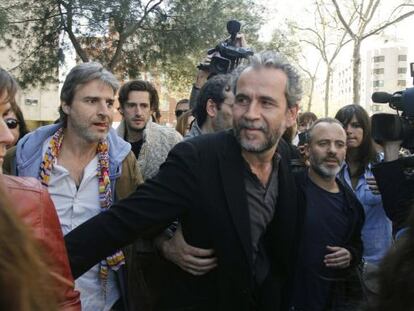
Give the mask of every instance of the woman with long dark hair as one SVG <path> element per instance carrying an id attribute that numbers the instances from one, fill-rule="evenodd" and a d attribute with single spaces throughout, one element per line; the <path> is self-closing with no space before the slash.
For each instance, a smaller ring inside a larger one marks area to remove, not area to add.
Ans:
<path id="1" fill-rule="evenodd" d="M 335 116 L 343 125 L 347 135 L 347 142 L 346 163 L 342 169 L 340 175 L 343 180 L 353 189 L 357 197 L 364 207 L 365 217 L 365 221 L 362 231 L 362 237 L 364 248 L 363 258 L 366 262 L 374 265 L 378 265 L 385 254 L 392 244 L 392 226 L 391 222 L 387 217 L 383 208 L 381 197 L 371 170 L 372 164 L 377 160 L 379 155 L 375 151 L 371 136 L 371 129 L 369 117 L 365 109 L 358 105 L 347 105 L 340 109 Z"/>

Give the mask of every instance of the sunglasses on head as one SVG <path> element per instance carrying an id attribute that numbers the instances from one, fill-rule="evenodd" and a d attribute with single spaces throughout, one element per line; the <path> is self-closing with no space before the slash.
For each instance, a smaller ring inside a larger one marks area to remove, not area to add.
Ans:
<path id="1" fill-rule="evenodd" d="M 188 109 L 186 110 L 175 110 L 175 116 L 178 118 L 179 117 L 183 114 L 188 111 Z"/>
<path id="2" fill-rule="evenodd" d="M 4 120 L 6 124 L 9 129 L 15 129 L 19 124 L 18 120 L 11 118 Z"/>

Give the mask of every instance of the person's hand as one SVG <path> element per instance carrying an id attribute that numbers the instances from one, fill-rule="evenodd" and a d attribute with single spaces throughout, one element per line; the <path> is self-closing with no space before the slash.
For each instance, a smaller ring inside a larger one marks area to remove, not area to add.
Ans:
<path id="1" fill-rule="evenodd" d="M 374 177 L 366 177 L 366 181 L 370 191 L 374 194 L 376 195 L 380 195 L 380 192 L 376 181 Z"/>
<path id="2" fill-rule="evenodd" d="M 238 33 L 236 36 L 236 41 L 235 45 L 238 47 L 247 47 L 247 42 L 243 33 Z"/>
<path id="3" fill-rule="evenodd" d="M 171 239 L 162 241 L 159 246 L 164 257 L 177 265 L 182 269 L 187 272 L 197 276 L 206 274 L 217 266 L 217 259 L 214 255 L 214 249 L 203 249 L 194 247 L 186 243 L 183 236 L 181 226 L 179 225 L 174 235 Z"/>
<path id="4" fill-rule="evenodd" d="M 196 79 L 194 85 L 195 87 L 199 89 L 204 85 L 208 78 L 210 74 L 210 73 L 208 69 L 199 69 L 197 73 Z M 211 55 L 207 55 L 201 63 L 202 64 L 206 66 L 210 65 L 211 60 L 213 56 L 213 54 L 209 54 Z"/>
<path id="5" fill-rule="evenodd" d="M 341 247 L 333 246 L 327 246 L 327 251 L 328 249 L 329 254 L 325 255 L 324 260 L 325 266 L 330 268 L 341 269 L 349 267 L 352 259 L 352 256 L 350 252 L 346 249 Z"/>

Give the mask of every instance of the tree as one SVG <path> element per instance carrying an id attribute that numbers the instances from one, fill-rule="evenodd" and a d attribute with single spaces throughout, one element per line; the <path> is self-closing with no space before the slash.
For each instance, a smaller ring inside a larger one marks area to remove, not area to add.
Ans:
<path id="1" fill-rule="evenodd" d="M 347 31 L 341 27 L 341 24 L 337 18 L 331 14 L 329 9 L 324 0 L 316 0 L 314 16 L 315 16 L 314 25 L 307 27 L 302 27 L 294 24 L 293 27 L 301 31 L 303 35 L 303 37 L 300 41 L 314 48 L 320 55 L 326 67 L 324 103 L 325 116 L 329 116 L 330 81 L 333 71 L 333 64 L 343 47 L 350 41 L 347 37 Z M 352 23 L 354 16 L 349 16 L 349 22 Z"/>
<path id="2" fill-rule="evenodd" d="M 57 63 L 62 57 L 62 45 L 58 43 L 62 36 L 66 37 L 76 52 L 77 57 L 82 61 L 96 60 L 102 63 L 109 69 L 115 72 L 121 79 L 129 77 L 134 78 L 147 71 L 164 76 L 175 88 L 180 89 L 194 77 L 188 74 L 208 48 L 213 47 L 226 35 L 225 28 L 226 21 L 231 18 L 242 18 L 247 26 L 242 30 L 248 33 L 255 41 L 255 33 L 260 26 L 258 12 L 251 0 L 190 0 L 68 0 L 46 0 L 42 1 L 26 0 L 11 0 L 16 2 L 12 13 L 19 18 L 10 24 L 12 28 L 11 36 L 16 40 L 8 46 L 16 49 L 16 55 L 20 62 L 15 68 L 19 73 L 18 77 L 23 84 L 45 83 L 56 77 Z M 171 80 L 173 74 L 175 83 Z"/>
<path id="3" fill-rule="evenodd" d="M 306 74 L 307 78 L 304 83 L 305 91 L 307 92 L 308 96 L 308 101 L 306 106 L 305 111 L 309 112 L 312 111 L 312 105 L 313 97 L 318 70 L 320 65 L 320 61 L 316 64 L 315 68 L 311 69 L 304 65 L 302 64 L 307 64 L 308 62 L 305 56 L 303 56 L 304 60 L 303 62 L 298 62 L 298 65 L 301 70 Z"/>
<path id="4" fill-rule="evenodd" d="M 305 111 L 311 111 L 313 95 L 316 81 L 316 76 L 319 66 L 319 61 L 315 68 L 309 68 L 310 64 L 304 54 L 298 34 L 291 22 L 285 21 L 284 25 L 287 25 L 287 29 L 279 27 L 274 30 L 271 40 L 267 44 L 263 45 L 263 49 L 268 49 L 280 52 L 286 56 L 289 60 L 293 64 L 302 71 L 306 78 L 303 79 L 304 91 L 307 96 L 307 101 L 306 106 L 303 105 Z"/>
<path id="5" fill-rule="evenodd" d="M 353 64 L 353 101 L 356 105 L 360 103 L 360 74 L 361 58 L 360 51 L 362 42 L 369 37 L 382 31 L 388 27 L 397 23 L 409 17 L 414 14 L 414 10 L 409 11 L 402 13 L 402 9 L 410 7 L 414 7 L 414 4 L 410 4 L 406 2 L 401 3 L 393 9 L 388 20 L 380 22 L 375 25 L 370 27 L 370 24 L 373 22 L 375 13 L 377 12 L 381 2 L 380 0 L 370 0 L 366 1 L 362 0 L 344 1 L 344 3 L 340 5 L 338 0 L 332 0 L 333 5 L 334 4 L 336 13 L 340 21 L 353 41 L 353 52 L 352 56 Z M 352 16 L 352 18 L 344 19 L 348 16 Z"/>

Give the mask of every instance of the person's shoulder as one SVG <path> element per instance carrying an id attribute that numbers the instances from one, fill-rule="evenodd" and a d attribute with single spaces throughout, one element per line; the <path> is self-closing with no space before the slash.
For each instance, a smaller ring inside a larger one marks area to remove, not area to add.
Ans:
<path id="1" fill-rule="evenodd" d="M 236 142 L 236 139 L 232 131 L 233 130 L 225 130 L 220 132 L 204 134 L 194 137 L 186 139 L 185 142 L 187 142 L 198 146 L 203 147 L 203 146 L 208 147 L 212 145 L 217 147 L 220 148 L 228 144 L 231 144 L 231 142 Z"/>
<path id="2" fill-rule="evenodd" d="M 178 151 L 182 151 L 187 150 L 196 153 L 200 156 L 204 157 L 208 157 L 219 154 L 226 155 L 230 155 L 240 150 L 239 145 L 231 130 L 228 130 L 215 133 L 204 134 L 194 137 L 186 139 L 176 145 L 172 150 Z"/>
<path id="3" fill-rule="evenodd" d="M 25 191 L 40 192 L 45 191 L 45 189 L 40 182 L 40 181 L 35 178 L 31 177 L 21 177 L 6 175 L 2 175 L 1 180 L 6 187 L 10 190 L 18 190 Z"/>

